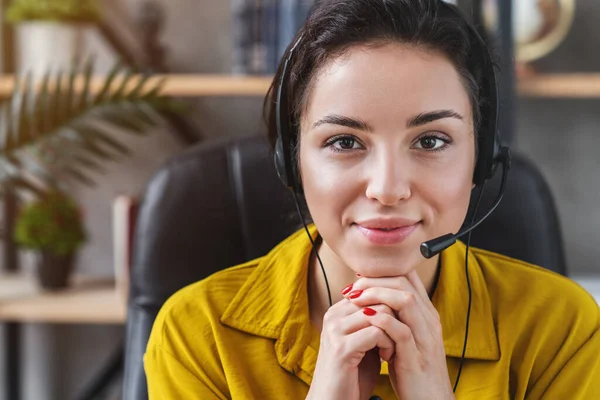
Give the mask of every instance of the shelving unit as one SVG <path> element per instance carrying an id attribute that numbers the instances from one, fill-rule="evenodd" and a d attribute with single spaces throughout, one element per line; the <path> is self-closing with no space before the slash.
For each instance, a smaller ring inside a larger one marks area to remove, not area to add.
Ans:
<path id="1" fill-rule="evenodd" d="M 155 83 L 166 78 L 162 93 L 169 96 L 182 97 L 225 96 L 263 96 L 267 91 L 271 83 L 272 76 L 244 76 L 222 75 L 194 74 L 172 74 L 170 75 L 156 75 L 151 78 L 149 83 Z M 8 98 L 12 93 L 15 86 L 15 76 L 11 75 L 0 75 L 0 98 Z M 92 79 L 90 90 L 93 93 L 97 93 L 102 87 L 104 80 L 103 76 L 97 76 Z M 75 81 L 75 89 L 80 91 L 83 90 L 82 78 Z M 113 84 L 115 88 L 119 86 L 120 80 L 117 78 Z M 133 79 L 131 87 L 135 86 L 137 79 Z"/>
<path id="2" fill-rule="evenodd" d="M 600 98 L 600 73 L 569 73 L 567 74 L 543 74 L 536 76 L 519 80 L 517 83 L 517 90 L 518 94 L 524 97 L 553 98 Z"/>
<path id="3" fill-rule="evenodd" d="M 163 93 L 170 96 L 181 97 L 231 96 L 262 96 L 267 92 L 272 80 L 272 76 L 243 76 L 200 74 L 173 74 L 171 75 L 155 75 L 150 82 L 154 82 L 166 78 Z M 571 73 L 567 74 L 541 74 L 537 76 L 517 80 L 517 93 L 524 97 L 547 98 L 600 98 L 600 73 Z M 14 75 L 0 75 L 0 98 L 8 98 L 14 89 L 15 79 Z M 104 78 L 99 76 L 92 79 L 91 92 L 99 92 Z M 81 80 L 77 80 L 75 88 L 82 89 Z M 117 79 L 114 86 L 118 86 L 119 80 Z"/>
<path id="4" fill-rule="evenodd" d="M 40 289 L 35 281 L 34 277 L 21 274 L 1 274 L 0 279 L 0 322 L 58 323 L 77 324 L 124 324 L 126 315 L 126 300 L 124 294 L 116 291 L 114 280 L 80 276 L 74 276 L 70 287 L 57 291 L 45 291 Z"/>

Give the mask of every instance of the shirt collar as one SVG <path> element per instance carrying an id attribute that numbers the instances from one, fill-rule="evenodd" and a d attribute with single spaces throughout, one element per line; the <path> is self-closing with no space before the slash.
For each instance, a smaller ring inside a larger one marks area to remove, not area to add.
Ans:
<path id="1" fill-rule="evenodd" d="M 259 261 L 258 265 L 243 285 L 220 319 L 223 324 L 254 335 L 274 339 L 278 361 L 284 368 L 309 382 L 316 362 L 317 349 L 310 345 L 315 332 L 310 322 L 308 303 L 307 282 L 308 263 L 311 250 L 310 243 L 303 228 L 281 243 Z M 440 314 L 445 349 L 447 356 L 460 358 L 462 354 L 468 301 L 468 291 L 464 274 L 465 244 L 459 242 L 442 252 L 441 272 L 432 302 Z M 499 360 L 500 354 L 489 295 L 481 266 L 473 253 L 469 251 L 469 273 L 472 292 L 472 302 L 468 343 L 465 359 Z M 314 240 L 319 233 L 312 224 L 309 229 Z M 388 373 L 385 364 L 382 373 Z"/>
<path id="2" fill-rule="evenodd" d="M 287 370 L 299 376 L 309 384 L 316 361 L 316 352 L 309 345 L 315 331 L 310 322 L 308 303 L 307 282 L 308 263 L 312 248 L 305 231 L 300 230 L 281 243 L 259 261 L 258 265 L 248 278 L 221 317 L 222 323 L 233 328 L 255 335 L 275 339 L 275 350 L 279 363 Z M 309 231 L 315 240 L 317 234 L 316 228 L 312 224 Z"/>

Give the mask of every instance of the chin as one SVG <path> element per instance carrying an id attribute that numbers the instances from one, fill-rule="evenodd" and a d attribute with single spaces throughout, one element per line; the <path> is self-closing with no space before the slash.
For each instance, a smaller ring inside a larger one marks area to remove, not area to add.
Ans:
<path id="1" fill-rule="evenodd" d="M 415 269 L 425 260 L 422 256 L 417 248 L 409 252 L 397 250 L 398 251 L 388 251 L 393 249 L 386 249 L 385 253 L 384 251 L 352 252 L 348 257 L 344 257 L 347 265 L 351 267 L 356 273 L 366 277 L 382 277 L 403 276 Z"/>

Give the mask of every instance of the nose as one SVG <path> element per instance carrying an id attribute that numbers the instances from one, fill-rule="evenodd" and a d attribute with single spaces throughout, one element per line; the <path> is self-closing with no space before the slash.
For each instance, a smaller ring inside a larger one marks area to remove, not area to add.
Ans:
<path id="1" fill-rule="evenodd" d="M 368 199 L 377 201 L 383 205 L 388 206 L 392 206 L 403 200 L 407 199 L 411 196 L 410 171 L 410 167 L 406 161 L 401 156 L 394 152 L 389 151 L 385 151 L 373 157 L 369 164 L 367 173 L 368 175 L 366 193 Z"/>

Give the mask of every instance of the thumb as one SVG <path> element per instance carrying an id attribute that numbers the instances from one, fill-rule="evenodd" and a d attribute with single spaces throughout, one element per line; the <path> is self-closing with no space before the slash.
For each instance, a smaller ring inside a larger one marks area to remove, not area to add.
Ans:
<path id="1" fill-rule="evenodd" d="M 395 350 L 392 346 L 387 348 L 378 348 L 378 351 L 379 357 L 389 363 L 393 356 L 395 352 Z"/>

